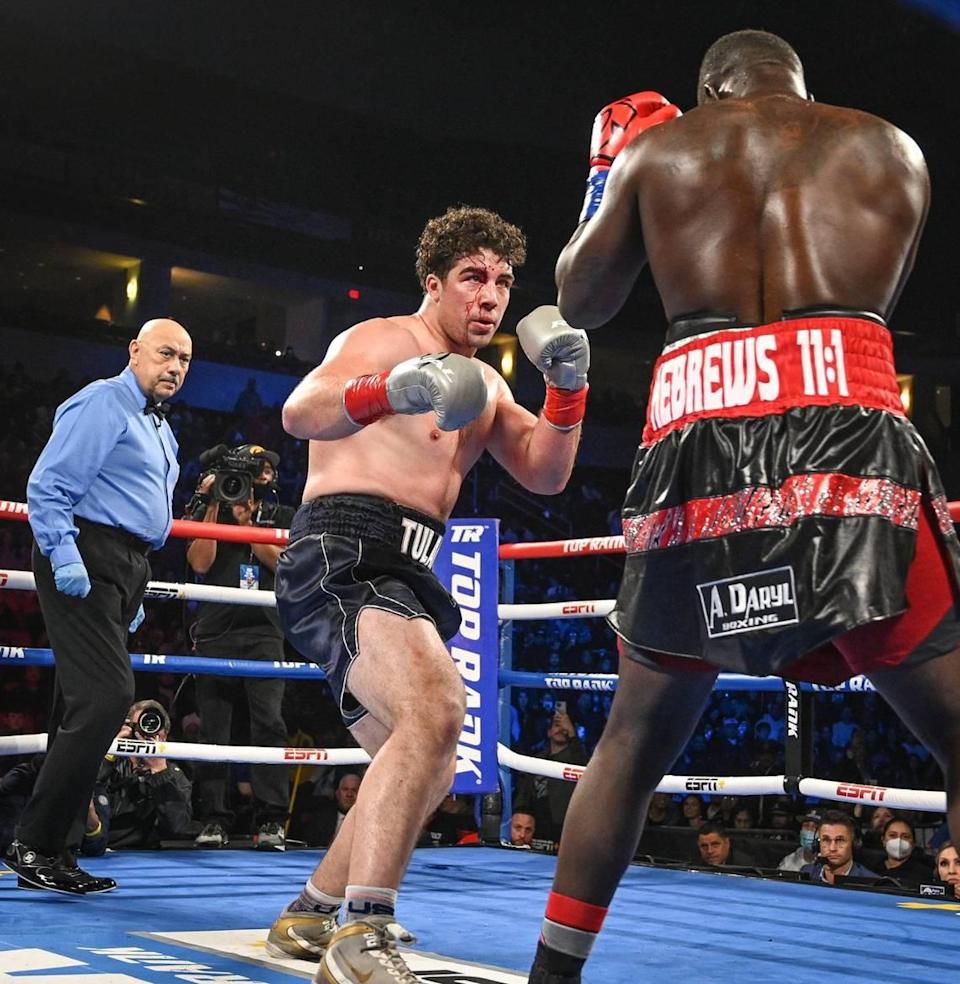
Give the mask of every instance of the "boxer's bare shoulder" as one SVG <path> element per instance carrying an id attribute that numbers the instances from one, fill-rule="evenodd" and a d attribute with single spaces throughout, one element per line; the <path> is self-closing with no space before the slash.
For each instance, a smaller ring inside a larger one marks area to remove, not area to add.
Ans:
<path id="1" fill-rule="evenodd" d="M 354 325 L 335 337 L 328 348 L 322 365 L 328 365 L 335 360 L 367 360 L 373 369 L 386 358 L 386 365 L 392 365 L 401 360 L 422 353 L 419 339 L 414 330 L 416 320 L 415 316 L 397 316 L 372 318 Z"/>

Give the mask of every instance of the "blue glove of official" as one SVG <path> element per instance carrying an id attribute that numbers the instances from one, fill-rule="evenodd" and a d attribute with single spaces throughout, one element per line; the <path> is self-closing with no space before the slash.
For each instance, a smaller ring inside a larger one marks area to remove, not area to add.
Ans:
<path id="1" fill-rule="evenodd" d="M 141 603 L 135 616 L 129 625 L 129 631 L 131 634 L 136 632 L 145 619 L 145 612 L 142 603 Z"/>
<path id="2" fill-rule="evenodd" d="M 57 590 L 66 595 L 81 598 L 86 597 L 91 589 L 91 583 L 86 569 L 83 563 L 73 562 L 54 569 L 54 579 Z"/>

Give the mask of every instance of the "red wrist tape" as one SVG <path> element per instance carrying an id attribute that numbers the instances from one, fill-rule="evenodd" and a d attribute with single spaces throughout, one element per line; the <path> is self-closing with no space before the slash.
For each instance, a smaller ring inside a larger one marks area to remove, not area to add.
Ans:
<path id="1" fill-rule="evenodd" d="M 386 388 L 386 381 L 389 371 L 385 371 L 378 374 L 361 375 L 352 379 L 344 387 L 343 402 L 345 413 L 353 423 L 364 426 L 395 412 L 388 400 Z"/>
<path id="2" fill-rule="evenodd" d="M 546 389 L 546 397 L 543 408 L 543 415 L 549 424 L 560 430 L 568 430 L 578 425 L 584 418 L 588 391 L 589 387 L 585 386 L 577 390 L 567 390 L 548 385 Z"/>

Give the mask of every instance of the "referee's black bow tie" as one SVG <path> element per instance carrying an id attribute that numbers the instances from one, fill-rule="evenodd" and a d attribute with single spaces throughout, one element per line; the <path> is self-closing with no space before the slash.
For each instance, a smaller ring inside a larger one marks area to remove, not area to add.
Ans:
<path id="1" fill-rule="evenodd" d="M 152 403 L 148 401 L 143 411 L 144 415 L 154 414 L 158 418 L 158 422 L 164 419 L 169 413 L 171 409 L 171 405 L 166 402 Z"/>

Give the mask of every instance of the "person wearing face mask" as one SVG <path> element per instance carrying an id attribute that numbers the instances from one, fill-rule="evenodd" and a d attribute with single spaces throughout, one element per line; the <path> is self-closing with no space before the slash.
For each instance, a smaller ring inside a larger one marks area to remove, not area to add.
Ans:
<path id="1" fill-rule="evenodd" d="M 892 876 L 905 887 L 913 888 L 930 879 L 930 862 L 916 846 L 915 830 L 911 822 L 898 816 L 885 823 L 881 838 L 885 856 L 881 863 L 874 866 L 879 874 Z"/>
<path id="2" fill-rule="evenodd" d="M 820 821 L 818 814 L 809 814 L 802 819 L 799 834 L 799 844 L 798 848 L 781 859 L 778 865 L 778 869 L 784 871 L 800 871 L 804 865 L 815 863 L 817 856 L 817 831 Z"/>

